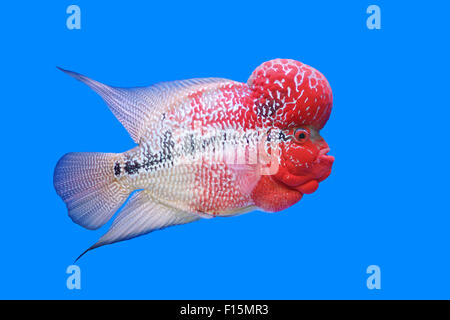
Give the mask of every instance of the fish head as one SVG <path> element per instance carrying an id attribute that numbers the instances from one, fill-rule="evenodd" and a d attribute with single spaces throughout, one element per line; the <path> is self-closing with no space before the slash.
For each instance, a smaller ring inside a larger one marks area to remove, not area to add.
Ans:
<path id="1" fill-rule="evenodd" d="M 248 81 L 257 118 L 262 128 L 269 128 L 268 141 L 272 142 L 277 141 L 278 152 L 272 152 L 272 161 L 276 161 L 276 170 L 262 176 L 252 192 L 252 197 L 256 205 L 263 210 L 271 212 L 283 210 L 299 201 L 305 195 L 316 191 L 320 182 L 324 180 L 330 175 L 334 157 L 328 155 L 329 147 L 319 131 L 324 127 L 330 116 L 332 105 L 332 92 L 329 84 L 325 77 L 316 69 L 297 61 L 285 59 L 276 59 L 264 63 L 255 70 Z"/>

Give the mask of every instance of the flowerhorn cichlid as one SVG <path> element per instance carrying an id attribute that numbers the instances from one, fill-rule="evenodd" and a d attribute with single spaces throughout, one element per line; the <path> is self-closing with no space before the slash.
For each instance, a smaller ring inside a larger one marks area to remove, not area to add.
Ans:
<path id="1" fill-rule="evenodd" d="M 160 83 L 147 87 L 123 88 L 109 86 L 70 71 L 61 70 L 86 84 L 102 97 L 113 113 L 126 129 L 137 146 L 123 153 L 68 153 L 59 160 L 54 171 L 54 187 L 67 206 L 69 215 L 74 222 L 88 229 L 96 229 L 104 225 L 121 208 L 109 231 L 86 251 L 108 244 L 133 238 L 168 226 L 184 224 L 204 218 L 236 215 L 255 210 L 274 212 L 283 210 L 297 203 L 304 195 L 316 191 L 320 182 L 330 175 L 334 157 L 327 155 L 330 149 L 320 133 L 330 116 L 332 105 L 332 91 L 326 78 L 314 68 L 297 61 L 285 59 L 276 59 L 264 63 L 254 70 L 246 84 L 219 78 L 204 78 Z"/>

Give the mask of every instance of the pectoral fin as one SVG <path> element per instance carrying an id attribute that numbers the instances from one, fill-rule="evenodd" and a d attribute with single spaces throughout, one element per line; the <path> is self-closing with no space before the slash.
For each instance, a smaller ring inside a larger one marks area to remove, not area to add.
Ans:
<path id="1" fill-rule="evenodd" d="M 261 170 L 259 165 L 257 164 L 252 165 L 248 164 L 232 164 L 227 166 L 234 172 L 235 176 L 235 181 L 234 183 L 238 186 L 240 190 L 243 195 L 250 195 L 253 190 L 257 184 L 261 177 Z"/>
<path id="2" fill-rule="evenodd" d="M 154 201 L 150 196 L 147 191 L 143 190 L 136 193 L 131 197 L 114 221 L 107 233 L 100 238 L 97 242 L 76 259 L 77 260 L 87 252 L 98 247 L 117 242 L 127 240 L 161 229 L 171 226 L 189 223 L 201 219 L 196 215 L 178 210 Z"/>

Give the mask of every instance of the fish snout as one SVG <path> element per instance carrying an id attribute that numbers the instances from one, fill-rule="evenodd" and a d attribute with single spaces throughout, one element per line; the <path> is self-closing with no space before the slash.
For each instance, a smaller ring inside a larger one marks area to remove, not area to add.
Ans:
<path id="1" fill-rule="evenodd" d="M 329 146 L 324 148 L 320 149 L 318 156 L 312 167 L 312 169 L 310 175 L 319 182 L 323 181 L 324 180 L 330 175 L 333 163 L 334 163 L 335 158 L 332 156 L 328 155 L 328 154 L 330 150 Z"/>
<path id="2" fill-rule="evenodd" d="M 325 180 L 331 173 L 332 166 L 334 162 L 334 157 L 329 155 L 330 148 L 326 147 L 321 149 L 320 150 L 315 161 L 305 170 L 297 174 L 284 170 L 278 174 L 276 178 L 288 187 L 288 188 L 297 190 L 303 194 L 310 194 L 314 192 L 318 189 L 319 183 Z"/>
<path id="3" fill-rule="evenodd" d="M 330 148 L 328 147 L 326 147 L 319 150 L 318 158 L 319 157 L 323 155 L 327 155 L 330 150 Z"/>

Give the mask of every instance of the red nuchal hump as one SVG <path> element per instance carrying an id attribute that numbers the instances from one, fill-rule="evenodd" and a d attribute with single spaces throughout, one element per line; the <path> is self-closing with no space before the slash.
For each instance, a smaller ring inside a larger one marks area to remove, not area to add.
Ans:
<path id="1" fill-rule="evenodd" d="M 330 115 L 332 104 L 332 92 L 328 82 L 324 76 L 318 71 L 311 67 L 295 60 L 283 59 L 275 59 L 262 64 L 253 72 L 248 81 L 248 85 L 252 91 L 253 99 L 256 101 L 255 106 L 257 115 L 266 121 L 273 121 L 273 124 L 280 127 L 310 125 L 320 129 L 325 125 Z"/>

